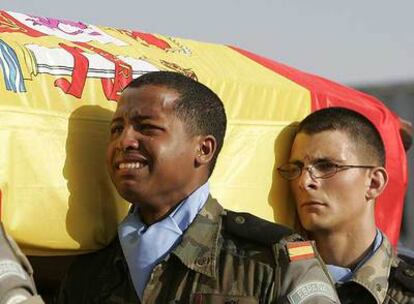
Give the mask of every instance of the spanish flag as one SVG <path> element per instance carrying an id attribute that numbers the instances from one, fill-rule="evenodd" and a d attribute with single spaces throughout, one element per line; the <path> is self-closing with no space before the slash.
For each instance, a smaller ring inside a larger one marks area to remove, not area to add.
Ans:
<path id="1" fill-rule="evenodd" d="M 223 148 L 211 181 L 212 194 L 227 208 L 250 212 L 258 216 L 293 227 L 296 221 L 293 201 L 286 182 L 277 175 L 276 168 L 287 159 L 296 122 L 317 109 L 333 106 L 342 106 L 356 110 L 367 116 L 378 127 L 385 142 L 387 155 L 387 168 L 390 177 L 388 187 L 376 205 L 377 223 L 395 244 L 398 238 L 407 179 L 407 163 L 399 132 L 400 120 L 379 101 L 372 97 L 322 78 L 308 74 L 240 49 L 224 45 L 205 43 L 135 30 L 113 28 L 12 12 L 0 11 L 0 190 L 2 194 L 1 218 L 6 228 L 28 255 L 56 255 L 86 252 L 102 248 L 114 237 L 118 223 L 127 213 L 128 204 L 122 201 L 113 188 L 105 169 L 105 149 L 109 135 L 109 122 L 123 88 L 132 79 L 150 71 L 167 70 L 182 73 L 203 83 L 216 92 L 224 102 L 228 118 L 228 129 Z"/>
<path id="2" fill-rule="evenodd" d="M 310 241 L 305 241 L 301 242 L 288 242 L 287 245 L 289 260 L 293 262 L 294 261 L 304 260 L 309 259 L 315 257 L 315 253 L 311 243 Z"/>

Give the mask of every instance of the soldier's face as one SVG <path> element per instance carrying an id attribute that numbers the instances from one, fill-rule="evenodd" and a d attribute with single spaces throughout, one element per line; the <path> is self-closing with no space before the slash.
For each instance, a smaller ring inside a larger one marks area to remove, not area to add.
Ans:
<path id="1" fill-rule="evenodd" d="M 360 221 L 370 216 L 369 211 L 370 206 L 366 201 L 369 179 L 368 169 L 350 169 L 337 172 L 335 176 L 325 179 L 312 178 L 307 170 L 302 170 L 302 175 L 290 182 L 291 189 L 295 199 L 298 216 L 304 229 L 310 232 L 341 230 L 345 231 Z M 296 136 L 293 144 L 289 161 L 303 163 L 305 167 L 319 161 L 331 161 L 340 165 L 360 165 L 361 163 L 357 155 L 354 145 L 345 133 L 336 131 L 325 131 L 312 135 L 300 133 Z"/>
<path id="2" fill-rule="evenodd" d="M 149 205 L 173 199 L 185 195 L 194 179 L 194 160 L 197 149 L 197 137 L 188 134 L 184 123 L 177 117 L 174 111 L 174 103 L 179 96 L 176 91 L 162 86 L 145 85 L 138 88 L 127 88 L 122 94 L 111 124 L 111 135 L 107 153 L 107 163 L 110 175 L 119 193 L 129 202 Z"/>

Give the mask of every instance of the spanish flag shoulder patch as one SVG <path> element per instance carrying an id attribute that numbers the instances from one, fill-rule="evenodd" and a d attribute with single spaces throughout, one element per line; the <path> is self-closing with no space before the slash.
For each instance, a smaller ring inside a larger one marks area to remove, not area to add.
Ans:
<path id="1" fill-rule="evenodd" d="M 310 241 L 304 241 L 302 242 L 288 242 L 287 244 L 287 248 L 290 261 L 296 261 L 309 259 L 315 257 L 315 253 L 312 245 Z"/>

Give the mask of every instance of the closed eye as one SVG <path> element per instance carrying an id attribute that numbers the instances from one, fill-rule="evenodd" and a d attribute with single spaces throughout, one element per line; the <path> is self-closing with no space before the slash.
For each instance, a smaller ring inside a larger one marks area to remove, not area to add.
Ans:
<path id="1" fill-rule="evenodd" d="M 121 125 L 113 125 L 112 127 L 111 125 L 110 131 L 111 135 L 122 133 L 123 129 L 123 126 Z"/>
<path id="2" fill-rule="evenodd" d="M 159 132 L 163 130 L 164 129 L 156 125 L 151 124 L 147 124 L 143 123 L 145 124 L 136 124 L 134 127 L 135 130 L 140 132 L 145 135 L 151 135 L 155 133 Z"/>
<path id="3" fill-rule="evenodd" d="M 288 163 L 291 165 L 292 165 L 296 166 L 300 168 L 303 168 L 304 167 L 304 163 L 300 161 L 296 160 L 298 161 L 293 161 Z"/>

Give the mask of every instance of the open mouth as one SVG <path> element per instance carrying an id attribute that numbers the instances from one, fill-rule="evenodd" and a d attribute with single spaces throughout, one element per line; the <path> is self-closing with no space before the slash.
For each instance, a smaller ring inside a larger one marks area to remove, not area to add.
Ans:
<path id="1" fill-rule="evenodd" d="M 144 165 L 143 163 L 139 162 L 123 162 L 118 165 L 118 169 L 138 169 L 143 167 Z"/>
<path id="2" fill-rule="evenodd" d="M 147 164 L 143 162 L 121 162 L 117 165 L 117 169 L 121 169 L 121 170 L 125 169 L 127 170 L 138 169 L 142 168 Z"/>

